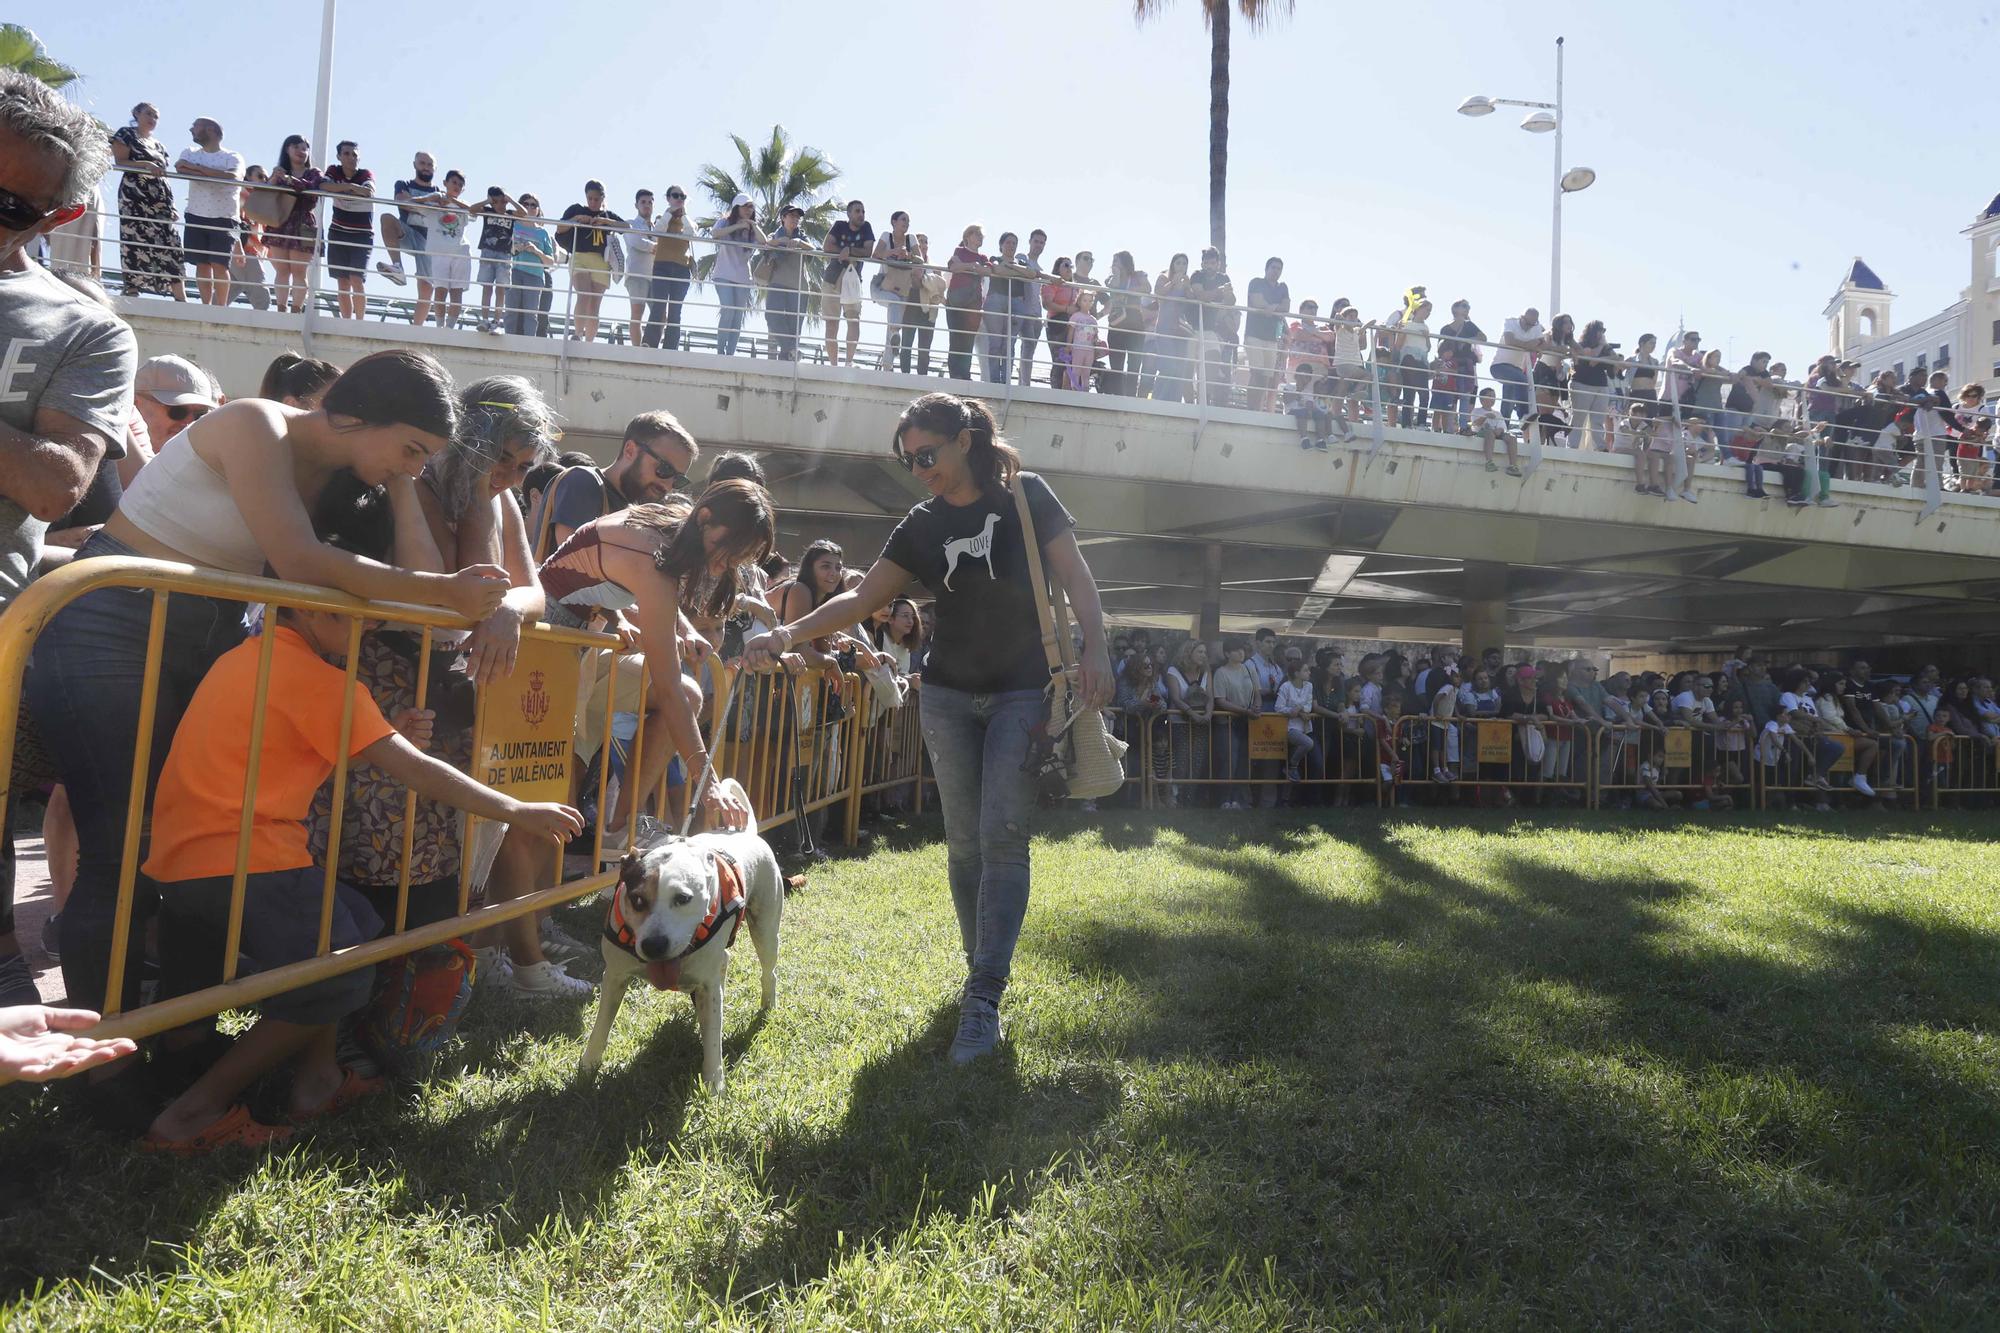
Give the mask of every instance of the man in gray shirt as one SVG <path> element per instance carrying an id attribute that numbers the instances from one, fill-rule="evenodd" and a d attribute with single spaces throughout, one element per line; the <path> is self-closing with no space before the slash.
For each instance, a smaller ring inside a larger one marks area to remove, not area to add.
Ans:
<path id="1" fill-rule="evenodd" d="M 79 216 L 110 162 L 107 141 L 94 119 L 29 75 L 0 71 L 0 609 L 12 601 L 31 579 L 48 523 L 68 513 L 83 498 L 102 459 L 120 457 L 137 358 L 132 331 L 111 311 L 28 258 L 36 239 Z M 37 1002 L 36 989 L 14 937 L 12 848 L 7 811 L 0 813 L 0 1005 Z"/>

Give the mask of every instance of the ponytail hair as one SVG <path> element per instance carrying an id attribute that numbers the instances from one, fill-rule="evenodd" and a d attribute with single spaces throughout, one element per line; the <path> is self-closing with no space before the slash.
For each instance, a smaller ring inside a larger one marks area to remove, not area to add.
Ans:
<path id="1" fill-rule="evenodd" d="M 266 368 L 256 397 L 272 401 L 306 400 L 324 392 L 342 374 L 336 365 L 288 350 L 278 354 Z"/>
<path id="2" fill-rule="evenodd" d="M 993 413 L 983 401 L 936 391 L 917 398 L 902 412 L 894 436 L 895 447 L 900 454 L 905 433 L 913 428 L 954 441 L 962 431 L 972 436 L 966 459 L 972 475 L 983 491 L 1008 491 L 1021 468 L 1020 453 L 1004 441 Z"/>

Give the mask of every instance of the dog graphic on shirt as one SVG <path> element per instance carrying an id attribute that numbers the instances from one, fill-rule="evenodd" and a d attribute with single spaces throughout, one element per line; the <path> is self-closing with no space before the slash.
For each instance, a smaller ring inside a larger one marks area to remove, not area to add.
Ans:
<path id="1" fill-rule="evenodd" d="M 1001 518 L 997 512 L 988 514 L 982 530 L 973 537 L 948 540 L 944 545 L 944 554 L 947 561 L 947 569 L 944 579 L 944 589 L 951 590 L 951 580 L 961 556 L 970 559 L 984 559 L 990 580 L 995 577 L 991 560 L 993 537 Z"/>

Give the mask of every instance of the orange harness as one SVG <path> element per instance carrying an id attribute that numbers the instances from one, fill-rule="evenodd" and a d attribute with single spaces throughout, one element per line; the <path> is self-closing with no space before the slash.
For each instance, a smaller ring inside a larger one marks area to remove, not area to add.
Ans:
<path id="1" fill-rule="evenodd" d="M 717 892 L 708 912 L 696 929 L 687 947 L 674 957 L 651 965 L 659 968 L 663 963 L 667 974 L 677 982 L 679 964 L 727 929 L 724 949 L 733 947 L 738 929 L 747 913 L 747 901 L 742 870 L 732 857 L 716 852 Z M 604 930 L 604 938 L 636 958 L 636 937 L 624 914 L 624 885 L 621 881 L 613 895 Z"/>

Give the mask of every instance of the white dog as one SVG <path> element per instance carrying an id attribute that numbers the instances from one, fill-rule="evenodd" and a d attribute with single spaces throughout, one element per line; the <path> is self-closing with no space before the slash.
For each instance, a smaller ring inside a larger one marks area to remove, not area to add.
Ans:
<path id="1" fill-rule="evenodd" d="M 632 850 L 623 860 L 601 944 L 605 970 L 595 1022 L 580 1064 L 585 1075 L 596 1072 L 626 989 L 642 972 L 657 989 L 686 991 L 694 1005 L 703 1049 L 703 1079 L 711 1093 L 723 1087 L 722 1016 L 730 949 L 739 926 L 748 928 L 762 969 L 761 1009 L 768 1011 L 776 1000 L 776 971 L 785 886 L 774 853 L 755 831 L 755 817 L 744 833 L 704 832 L 683 839 L 663 823 L 640 816 Z M 724 786 L 743 793 L 732 779 Z"/>

